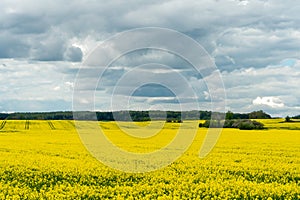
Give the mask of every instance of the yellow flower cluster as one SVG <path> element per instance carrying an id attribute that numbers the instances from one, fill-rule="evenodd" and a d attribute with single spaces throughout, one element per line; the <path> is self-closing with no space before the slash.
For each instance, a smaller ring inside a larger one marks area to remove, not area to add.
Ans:
<path id="1" fill-rule="evenodd" d="M 213 150 L 207 157 L 202 159 L 198 157 L 199 151 L 207 130 L 203 128 L 199 128 L 195 139 L 191 146 L 177 161 L 166 167 L 156 171 L 145 173 L 127 173 L 111 169 L 93 158 L 83 145 L 75 129 L 74 121 L 51 121 L 51 125 L 46 121 L 12 121 L 8 120 L 0 131 L 0 199 L 269 199 L 300 199 L 300 130 L 276 129 L 245 131 L 234 129 L 224 129 L 218 142 Z M 119 147 L 135 152 L 149 152 L 160 148 L 176 135 L 176 130 L 181 124 L 165 124 L 162 131 L 156 136 L 146 139 L 138 139 L 130 137 L 121 131 L 115 122 L 102 122 L 98 124 L 105 130 L 105 134 Z M 77 128 L 90 129 L 95 122 L 80 122 Z M 128 127 L 135 126 L 139 123 L 122 122 Z M 148 125 L 141 124 L 142 129 Z M 158 121 L 157 127 L 161 126 Z"/>

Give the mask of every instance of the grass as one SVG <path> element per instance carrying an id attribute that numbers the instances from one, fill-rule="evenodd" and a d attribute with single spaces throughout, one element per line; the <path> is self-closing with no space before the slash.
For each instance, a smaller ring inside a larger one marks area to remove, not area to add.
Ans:
<path id="1" fill-rule="evenodd" d="M 182 157 L 167 167 L 152 172 L 135 174 L 127 173 L 109 168 L 98 161 L 85 149 L 76 131 L 73 121 L 51 121 L 54 129 L 45 121 L 13 121 L 7 120 L 5 125 L 0 131 L 0 199 L 140 199 L 269 199 L 300 199 L 300 148 L 300 130 L 294 130 L 282 129 L 283 124 L 277 120 L 261 120 L 271 129 L 244 131 L 236 129 L 223 129 L 221 136 L 212 152 L 204 160 L 198 157 L 199 151 L 208 129 L 199 128 L 192 144 Z M 162 147 L 175 136 L 180 124 L 156 122 L 152 124 L 122 122 L 118 124 L 114 122 L 82 122 L 76 123 L 78 130 L 90 131 L 98 124 L 102 127 L 106 135 L 119 147 L 129 151 L 142 153 L 154 151 Z M 124 131 L 133 130 L 137 131 L 146 129 L 157 131 L 163 124 L 163 129 L 156 135 L 139 139 L 126 135 L 118 126 L 125 127 Z M 186 132 L 190 130 L 192 126 L 185 126 Z M 297 128 L 300 124 L 294 123 Z"/>

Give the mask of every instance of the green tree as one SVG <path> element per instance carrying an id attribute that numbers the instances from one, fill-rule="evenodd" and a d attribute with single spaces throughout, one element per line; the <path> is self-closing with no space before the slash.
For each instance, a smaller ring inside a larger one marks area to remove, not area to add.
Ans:
<path id="1" fill-rule="evenodd" d="M 285 121 L 287 122 L 291 122 L 291 118 L 288 116 L 286 116 Z"/>
<path id="2" fill-rule="evenodd" d="M 230 111 L 229 110 L 226 114 L 226 118 L 224 119 L 230 120 L 234 118 L 234 113 Z"/>
<path id="3" fill-rule="evenodd" d="M 270 115 L 266 113 L 261 110 L 259 111 L 254 111 L 250 113 L 249 114 L 249 118 L 252 119 L 270 119 L 271 117 Z"/>

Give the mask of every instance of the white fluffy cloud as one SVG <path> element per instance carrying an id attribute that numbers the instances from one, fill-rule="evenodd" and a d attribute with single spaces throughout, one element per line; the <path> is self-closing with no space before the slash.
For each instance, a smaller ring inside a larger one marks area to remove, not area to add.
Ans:
<path id="1" fill-rule="evenodd" d="M 273 108 L 280 108 L 284 107 L 284 104 L 280 98 L 276 97 L 257 97 L 257 98 L 253 100 L 253 104 L 256 105 L 265 105 L 269 106 Z"/>

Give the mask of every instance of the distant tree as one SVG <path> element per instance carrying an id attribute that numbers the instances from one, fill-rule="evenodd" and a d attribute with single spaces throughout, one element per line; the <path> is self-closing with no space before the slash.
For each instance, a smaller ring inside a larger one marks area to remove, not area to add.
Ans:
<path id="1" fill-rule="evenodd" d="M 233 119 L 234 117 L 234 113 L 230 111 L 229 110 L 226 114 L 226 119 L 229 120 Z"/>
<path id="2" fill-rule="evenodd" d="M 259 111 L 254 111 L 250 113 L 249 114 L 249 119 L 270 119 L 271 117 L 270 115 L 266 113 L 261 110 Z"/>
<path id="3" fill-rule="evenodd" d="M 291 122 L 291 119 L 288 115 L 287 117 L 286 115 L 285 122 Z"/>
<path id="4" fill-rule="evenodd" d="M 211 117 L 212 112 L 210 111 L 200 111 L 200 119 L 205 120 L 209 120 Z"/>
<path id="5" fill-rule="evenodd" d="M 234 113 L 233 115 L 233 119 L 249 119 L 249 114 L 243 113 L 244 114 L 238 113 Z"/>
<path id="6" fill-rule="evenodd" d="M 10 114 L 0 113 L 0 120 L 2 120 L 6 119 L 9 115 Z"/>
<path id="7" fill-rule="evenodd" d="M 295 115 L 297 116 L 291 117 L 294 119 L 300 119 L 300 115 Z"/>

